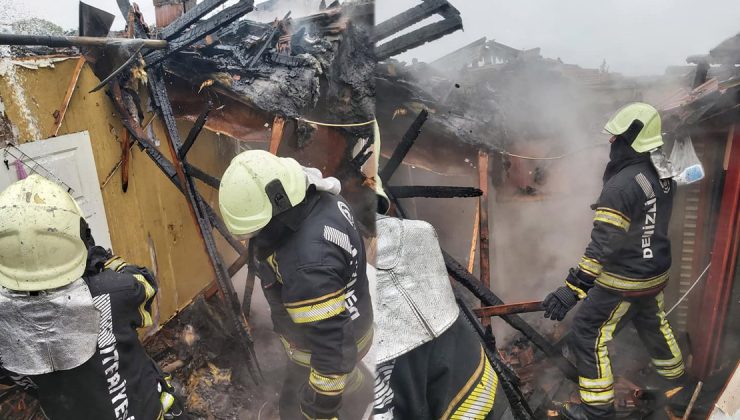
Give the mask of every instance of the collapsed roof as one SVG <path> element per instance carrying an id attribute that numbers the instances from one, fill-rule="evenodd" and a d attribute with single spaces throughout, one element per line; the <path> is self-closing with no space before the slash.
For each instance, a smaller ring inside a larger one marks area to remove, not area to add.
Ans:
<path id="1" fill-rule="evenodd" d="M 549 59 L 541 56 L 538 48 L 527 50 L 516 49 L 493 40 L 482 38 L 430 63 L 415 61 L 411 64 L 390 59 L 379 65 L 378 85 L 378 115 L 398 113 L 398 105 L 411 110 L 421 107 L 429 108 L 435 117 L 430 122 L 445 137 L 487 150 L 502 150 L 519 140 L 548 139 L 568 136 L 598 133 L 601 128 L 599 124 L 620 104 L 639 98 L 639 82 L 608 71 L 606 64 L 599 69 L 588 69 L 564 63 L 559 59 Z M 397 104 L 395 107 L 380 104 Z"/>

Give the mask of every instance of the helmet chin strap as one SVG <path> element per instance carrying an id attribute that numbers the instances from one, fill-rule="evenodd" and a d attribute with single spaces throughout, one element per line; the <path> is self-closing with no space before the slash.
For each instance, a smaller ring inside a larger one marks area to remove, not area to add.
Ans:
<path id="1" fill-rule="evenodd" d="M 288 210 L 293 207 L 287 194 L 282 184 L 278 179 L 274 179 L 265 186 L 265 192 L 272 205 L 272 215 L 274 216 Z"/>

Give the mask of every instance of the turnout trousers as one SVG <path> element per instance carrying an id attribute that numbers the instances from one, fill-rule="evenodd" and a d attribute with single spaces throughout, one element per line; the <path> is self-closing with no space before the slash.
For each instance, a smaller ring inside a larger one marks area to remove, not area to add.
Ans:
<path id="1" fill-rule="evenodd" d="M 629 297 L 597 285 L 589 291 L 588 296 L 581 304 L 573 322 L 572 345 L 577 362 L 580 396 L 590 418 L 605 418 L 614 414 L 614 380 L 607 345 L 622 322 L 632 321 L 658 373 L 664 378 L 671 381 L 677 380 L 683 376 L 685 369 L 681 353 L 665 314 L 663 292 L 651 296 Z"/>
<path id="2" fill-rule="evenodd" d="M 343 420 L 361 420 L 363 416 L 373 399 L 373 376 L 362 362 L 358 362 L 355 368 L 350 375 L 342 399 L 342 405 L 339 411 L 339 418 Z M 285 377 L 279 401 L 280 418 L 284 420 L 297 420 L 306 418 L 302 413 L 300 407 L 300 396 L 303 386 L 307 386 L 309 380 L 310 368 L 300 365 L 289 360 L 286 368 Z"/>

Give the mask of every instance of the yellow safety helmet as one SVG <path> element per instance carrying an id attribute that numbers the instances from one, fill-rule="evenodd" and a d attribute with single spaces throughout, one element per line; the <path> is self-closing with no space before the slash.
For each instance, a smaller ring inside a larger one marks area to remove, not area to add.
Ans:
<path id="1" fill-rule="evenodd" d="M 36 174 L 34 174 L 11 185 L 0 194 L 0 286 L 17 291 L 36 291 L 53 289 L 65 286 L 79 279 L 85 271 L 87 250 L 80 234 L 82 212 L 72 196 L 59 185 Z"/>
<path id="2" fill-rule="evenodd" d="M 637 102 L 628 105 L 620 109 L 609 119 L 604 128 L 604 132 L 616 136 L 624 134 L 636 120 L 644 125 L 635 138 L 631 145 L 633 149 L 639 153 L 647 152 L 655 149 L 663 145 L 661 129 L 661 119 L 657 110 L 651 105 L 644 103 Z"/>
<path id="3" fill-rule="evenodd" d="M 307 186 L 306 177 L 300 164 L 292 158 L 282 158 L 261 150 L 248 150 L 234 157 L 222 178 L 219 189 L 219 205 L 224 222 L 231 233 L 237 235 L 244 235 L 256 232 L 268 224 L 272 217 L 295 206 L 304 200 Z"/>

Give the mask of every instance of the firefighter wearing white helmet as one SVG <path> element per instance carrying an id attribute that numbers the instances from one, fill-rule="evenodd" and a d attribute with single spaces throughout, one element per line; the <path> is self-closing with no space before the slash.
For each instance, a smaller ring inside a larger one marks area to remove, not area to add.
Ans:
<path id="1" fill-rule="evenodd" d="M 672 210 L 675 185 L 661 148 L 663 144 L 659 112 L 653 107 L 643 103 L 634 103 L 621 108 L 606 124 L 603 131 L 611 135 L 610 159 L 603 176 L 603 188 L 597 203 L 592 207 L 595 211 L 591 239 L 577 267 L 570 270 L 563 286 L 548 295 L 543 302 L 545 317 L 560 321 L 578 301 L 584 300 L 573 320 L 572 348 L 577 361 L 581 404 L 565 404 L 559 409 L 561 416 L 570 419 L 614 419 L 614 379 L 607 347 L 619 324 L 631 320 L 650 354 L 657 373 L 664 378 L 667 386 L 684 383 L 685 375 L 684 362 L 676 340 L 666 318 L 662 289 L 666 286 L 671 265 L 671 253 L 668 229 Z"/>
<path id="2" fill-rule="evenodd" d="M 11 290 L 22 291 L 36 291 L 56 288 L 68 285 L 79 279 L 84 271 L 86 263 L 87 251 L 80 237 L 80 223 L 81 211 L 72 197 L 59 186 L 37 175 L 33 175 L 24 181 L 13 184 L 0 194 L 0 285 Z"/>
<path id="3" fill-rule="evenodd" d="M 258 272 L 270 309 L 275 330 L 280 336 L 289 359 L 279 403 L 280 417 L 284 419 L 307 418 L 311 419 L 360 418 L 372 398 L 372 385 L 370 376 L 360 361 L 371 345 L 373 316 L 369 295 L 364 246 L 349 206 L 339 194 L 339 181 L 333 178 L 323 178 L 317 169 L 303 167 L 292 158 L 281 158 L 264 151 L 254 150 L 244 152 L 234 158 L 222 177 L 219 193 L 219 205 L 226 225 L 235 236 L 252 237 L 250 245 L 254 247 Z"/>
<path id="4" fill-rule="evenodd" d="M 152 325 L 151 307 L 156 291 L 156 281 L 145 268 L 125 264 L 120 258 L 112 258 L 109 252 L 95 245 L 79 206 L 66 190 L 55 183 L 35 174 L 11 185 L 0 194 L 0 382 L 20 385 L 35 392 L 47 417 L 51 419 L 92 419 L 111 420 L 123 418 L 153 419 L 162 417 L 172 404 L 171 389 L 139 341 L 136 328 Z"/>

